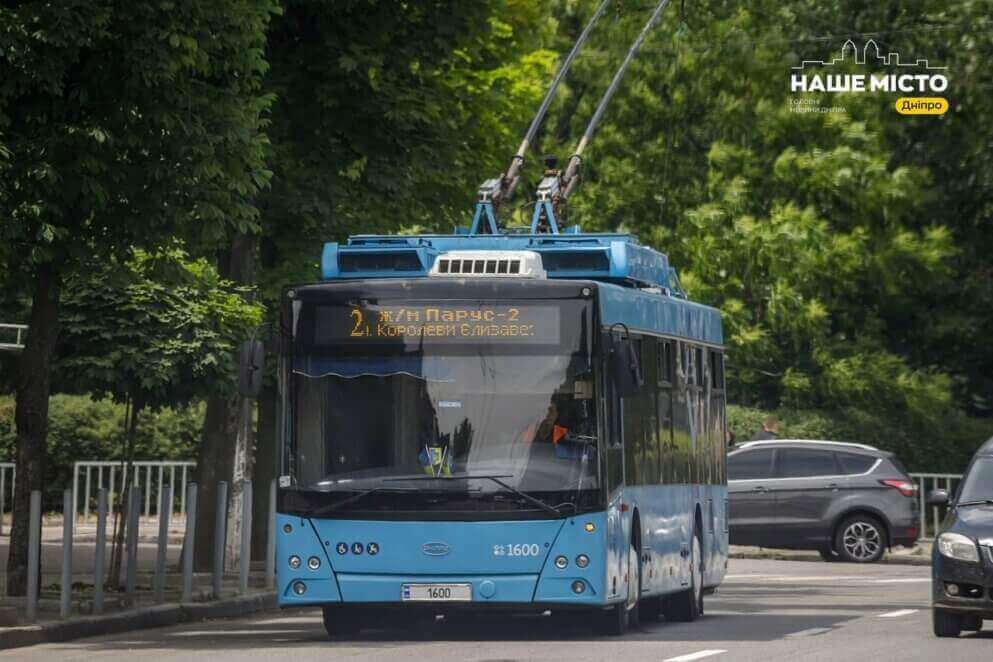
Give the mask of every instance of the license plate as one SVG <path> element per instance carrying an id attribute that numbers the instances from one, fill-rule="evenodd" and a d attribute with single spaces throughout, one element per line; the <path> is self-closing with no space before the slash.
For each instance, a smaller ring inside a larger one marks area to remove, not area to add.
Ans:
<path id="1" fill-rule="evenodd" d="M 402 584 L 402 601 L 429 601 L 433 602 L 444 601 L 472 601 L 471 584 Z"/>

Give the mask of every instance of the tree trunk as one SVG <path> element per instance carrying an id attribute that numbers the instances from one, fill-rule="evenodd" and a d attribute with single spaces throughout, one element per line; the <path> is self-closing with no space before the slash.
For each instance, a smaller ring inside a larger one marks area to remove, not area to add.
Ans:
<path id="1" fill-rule="evenodd" d="M 55 265 L 48 261 L 36 267 L 34 292 L 27 338 L 19 363 L 15 415 L 17 437 L 16 463 L 17 479 L 15 485 L 7 571 L 7 591 L 10 596 L 26 595 L 30 493 L 43 488 L 48 426 L 48 412 L 50 389 L 50 367 L 58 332 L 59 302 L 59 275 Z"/>
<path id="2" fill-rule="evenodd" d="M 201 447 L 196 473 L 199 490 L 194 557 L 195 569 L 201 573 L 211 570 L 215 544 L 226 545 L 226 540 L 215 540 L 215 529 L 217 482 L 224 481 L 228 483 L 228 540 L 240 529 L 240 485 L 233 484 L 235 477 L 251 478 L 251 441 L 243 431 L 247 427 L 243 419 L 250 414 L 251 409 L 243 404 L 243 397 L 237 395 L 230 397 L 215 396 L 207 400 Z M 218 258 L 218 271 L 222 277 L 244 285 L 254 285 L 255 279 L 254 265 L 256 236 L 239 233 L 233 238 L 230 250 Z"/>
<path id="3" fill-rule="evenodd" d="M 253 510 L 252 555 L 254 559 L 264 559 L 267 550 L 270 485 L 272 480 L 276 478 L 278 462 L 277 449 L 276 418 L 278 391 L 274 382 L 267 380 L 264 385 L 258 401 L 258 422 L 253 483 Z M 275 344 L 267 343 L 267 350 Z"/>
<path id="4" fill-rule="evenodd" d="M 235 456 L 233 447 L 238 425 L 239 398 L 211 397 L 207 401 L 200 451 L 196 472 L 196 478 L 199 488 L 194 554 L 196 572 L 207 572 L 211 570 L 215 544 L 224 544 L 223 540 L 215 542 L 215 528 L 217 485 L 220 481 L 231 482 L 233 474 Z"/>

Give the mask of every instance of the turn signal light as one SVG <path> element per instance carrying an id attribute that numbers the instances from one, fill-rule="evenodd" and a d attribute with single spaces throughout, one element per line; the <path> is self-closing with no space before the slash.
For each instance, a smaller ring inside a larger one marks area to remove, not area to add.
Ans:
<path id="1" fill-rule="evenodd" d="M 885 479 L 878 481 L 884 485 L 896 489 L 904 496 L 911 497 L 915 495 L 917 491 L 917 486 L 912 482 L 900 479 Z"/>

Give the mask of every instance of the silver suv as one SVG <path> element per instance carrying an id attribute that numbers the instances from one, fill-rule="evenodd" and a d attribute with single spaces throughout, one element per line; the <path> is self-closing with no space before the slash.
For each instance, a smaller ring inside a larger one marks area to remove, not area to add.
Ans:
<path id="1" fill-rule="evenodd" d="M 777 548 L 818 550 L 824 559 L 864 563 L 878 561 L 890 545 L 913 545 L 919 534 L 919 509 L 917 489 L 912 480 L 892 454 L 864 444 L 807 440 L 773 440 L 748 442 L 738 445 L 728 455 L 727 467 L 730 504 L 730 544 Z"/>

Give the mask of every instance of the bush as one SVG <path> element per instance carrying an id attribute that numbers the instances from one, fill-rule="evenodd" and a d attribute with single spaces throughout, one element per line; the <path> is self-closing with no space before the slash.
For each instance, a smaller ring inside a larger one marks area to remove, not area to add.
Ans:
<path id="1" fill-rule="evenodd" d="M 75 461 L 92 460 L 107 461 L 120 460 L 124 452 L 124 436 L 122 426 L 124 407 L 109 400 L 93 400 L 89 396 L 53 395 L 49 402 L 48 460 L 45 470 L 46 508 L 58 500 L 62 490 L 72 485 L 72 466 Z M 139 417 L 135 443 L 135 460 L 196 460 L 204 413 L 203 404 L 196 404 L 182 409 L 163 409 L 158 412 L 144 411 Z M 16 452 L 16 430 L 14 422 L 14 399 L 10 396 L 0 396 L 0 461 L 14 461 Z"/>
<path id="2" fill-rule="evenodd" d="M 962 473 L 973 452 L 986 440 L 993 435 L 993 420 L 970 418 L 954 410 L 947 411 L 943 416 L 924 419 L 908 415 L 897 418 L 859 408 L 847 408 L 841 411 L 780 409 L 766 410 L 735 405 L 728 405 L 728 424 L 739 442 L 748 440 L 760 430 L 763 418 L 773 414 L 780 422 L 780 438 L 819 439 L 866 443 L 895 453 L 910 472 Z"/>

